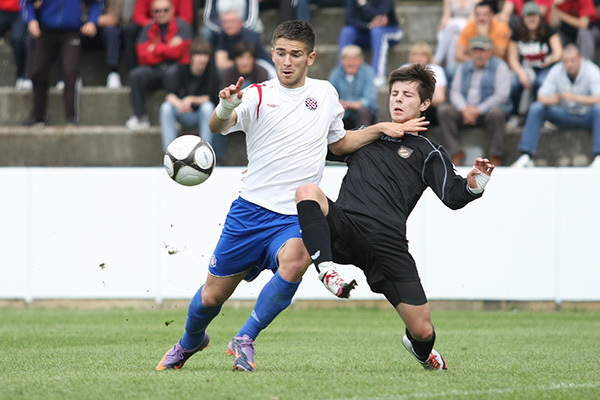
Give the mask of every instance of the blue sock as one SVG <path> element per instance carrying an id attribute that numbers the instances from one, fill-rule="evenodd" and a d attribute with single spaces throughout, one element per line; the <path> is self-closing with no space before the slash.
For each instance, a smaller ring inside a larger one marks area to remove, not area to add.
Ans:
<path id="1" fill-rule="evenodd" d="M 186 321 L 185 332 L 181 340 L 181 346 L 186 349 L 193 349 L 200 345 L 204 337 L 206 328 L 210 323 L 219 313 L 222 307 L 220 306 L 208 308 L 203 305 L 201 298 L 202 286 L 196 293 L 192 299 L 188 309 L 188 316 Z"/>
<path id="2" fill-rule="evenodd" d="M 247 335 L 254 340 L 262 330 L 266 328 L 276 316 L 289 306 L 294 295 L 300 283 L 301 282 L 289 282 L 282 278 L 277 271 L 269 282 L 263 288 L 259 295 L 253 311 L 251 315 L 245 324 L 241 329 L 238 336 Z"/>

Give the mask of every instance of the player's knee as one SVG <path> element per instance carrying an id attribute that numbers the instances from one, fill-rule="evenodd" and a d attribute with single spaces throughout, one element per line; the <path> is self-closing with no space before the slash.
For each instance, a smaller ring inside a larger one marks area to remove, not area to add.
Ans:
<path id="1" fill-rule="evenodd" d="M 202 304 L 203 306 L 208 308 L 215 307 L 222 305 L 227 299 L 223 296 L 216 293 L 212 292 L 209 290 L 205 290 L 203 289 L 201 296 L 202 300 Z"/>
<path id="2" fill-rule="evenodd" d="M 296 204 L 304 200 L 313 200 L 317 199 L 317 194 L 320 189 L 316 184 L 312 183 L 308 183 L 300 186 L 296 191 Z"/>

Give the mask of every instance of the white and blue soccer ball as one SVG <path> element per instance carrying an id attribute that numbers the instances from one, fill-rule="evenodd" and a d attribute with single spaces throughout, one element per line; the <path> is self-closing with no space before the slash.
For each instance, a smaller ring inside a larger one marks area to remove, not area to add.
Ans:
<path id="1" fill-rule="evenodd" d="M 196 135 L 183 135 L 172 141 L 167 148 L 164 158 L 164 166 L 168 174 L 173 180 L 182 185 L 189 186 L 194 186 L 202 183 L 208 179 L 212 173 L 216 163 L 216 159 L 214 151 L 208 142 Z"/>

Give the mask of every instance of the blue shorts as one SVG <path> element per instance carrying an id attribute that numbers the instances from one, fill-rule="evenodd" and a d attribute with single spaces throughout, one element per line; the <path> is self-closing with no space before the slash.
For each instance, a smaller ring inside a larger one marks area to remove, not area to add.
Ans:
<path id="1" fill-rule="evenodd" d="M 238 198 L 233 202 L 226 219 L 223 230 L 209 264 L 209 273 L 219 277 L 232 276 L 252 268 L 244 279 L 251 282 L 265 269 L 277 270 L 277 254 L 281 247 L 289 240 L 293 238 L 301 238 L 301 233 L 297 215 L 284 215 L 271 211 L 241 198 Z"/>

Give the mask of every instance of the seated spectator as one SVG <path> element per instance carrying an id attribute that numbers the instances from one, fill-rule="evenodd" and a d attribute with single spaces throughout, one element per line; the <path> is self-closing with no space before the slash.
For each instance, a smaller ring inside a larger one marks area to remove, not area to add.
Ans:
<path id="1" fill-rule="evenodd" d="M 97 22 L 102 10 L 102 0 L 44 0 L 41 4 L 35 0 L 24 0 L 22 12 L 30 34 L 35 40 L 33 55 L 31 78 L 33 83 L 33 105 L 31 115 L 23 124 L 28 126 L 41 124 L 45 124 L 51 66 L 60 58 L 62 62 L 62 71 L 64 82 L 65 121 L 69 125 L 77 124 L 79 120 L 79 90 L 81 83 L 79 78 L 81 47 L 80 35 L 93 36 L 97 33 Z M 87 20 L 83 19 L 82 5 L 85 1 L 89 9 Z"/>
<path id="2" fill-rule="evenodd" d="M 222 86 L 225 87 L 231 84 L 235 85 L 240 76 L 244 77 L 243 89 L 254 83 L 260 83 L 270 79 L 267 71 L 257 63 L 254 45 L 251 43 L 242 41 L 235 44 L 233 51 L 234 64 L 230 67 L 224 70 L 222 76 Z M 225 138 L 226 138 L 226 135 L 218 135 Z"/>
<path id="3" fill-rule="evenodd" d="M 328 79 L 338 92 L 340 104 L 343 106 L 345 111 L 343 119 L 345 129 L 348 130 L 372 125 L 376 120 L 378 109 L 374 79 L 375 79 L 375 73 L 372 67 L 364 62 L 363 52 L 359 46 L 355 45 L 347 45 L 342 50 L 340 56 L 342 62 L 330 72 Z"/>
<path id="4" fill-rule="evenodd" d="M 84 48 L 103 48 L 105 53 L 105 58 L 108 70 L 106 87 L 115 89 L 121 87 L 121 78 L 119 70 L 122 27 L 123 23 L 121 18 L 122 0 L 104 0 L 104 9 L 98 20 L 98 28 L 99 34 L 91 38 L 83 38 L 83 44 Z"/>
<path id="5" fill-rule="evenodd" d="M 539 13 L 546 22 L 548 22 L 550 9 L 552 5 L 553 0 L 505 0 L 502 9 L 496 14 L 495 18 L 508 24 L 513 33 L 517 30 L 520 19 L 523 15 L 523 7 L 528 3 L 532 2 L 538 5 L 539 9 Z"/>
<path id="6" fill-rule="evenodd" d="M 127 70 L 129 71 L 138 65 L 136 49 L 136 45 L 138 37 L 143 28 L 153 22 L 154 9 L 153 8 L 153 0 L 136 0 L 131 21 L 125 27 L 123 31 L 124 55 L 125 53 Z M 193 0 L 170 0 L 174 9 L 174 16 L 193 26 L 194 20 Z"/>
<path id="7" fill-rule="evenodd" d="M 184 128 L 193 129 L 198 129 L 199 136 L 212 145 L 218 160 L 221 164 L 225 154 L 218 153 L 213 144 L 213 139 L 223 135 L 216 135 L 211 133 L 208 123 L 211 114 L 218 102 L 219 81 L 214 62 L 213 51 L 208 41 L 201 39 L 195 39 L 190 46 L 190 65 L 179 65 L 176 82 L 168 93 L 160 108 L 159 118 L 162 130 L 162 141 L 163 151 L 177 136 L 176 122 L 180 123 Z"/>
<path id="8" fill-rule="evenodd" d="M 449 71 L 455 71 L 457 65 L 456 56 L 456 46 L 460 33 L 472 16 L 474 7 L 476 0 L 443 0 L 443 11 L 438 30 L 436 51 L 433 57 L 433 62 L 440 65 L 444 65 Z"/>
<path id="9" fill-rule="evenodd" d="M 320 8 L 331 8 L 335 7 L 344 8 L 346 5 L 346 0 L 297 0 L 296 13 L 296 19 L 298 19 L 310 23 L 310 12 L 311 4 L 316 5 Z"/>
<path id="10" fill-rule="evenodd" d="M 256 59 L 254 46 L 248 42 L 241 41 L 236 44 L 233 49 L 234 65 L 224 70 L 222 76 L 222 87 L 226 87 L 231 84 L 235 85 L 241 75 L 244 79 L 242 90 L 252 84 L 264 82 L 269 79 L 269 75 L 267 71 L 257 63 Z M 224 156 L 226 151 L 226 145 L 229 135 L 212 135 L 215 136 L 212 143 L 216 153 L 219 148 L 219 152 L 223 153 L 222 159 L 224 160 Z"/>
<path id="11" fill-rule="evenodd" d="M 562 61 L 553 66 L 538 93 L 537 101 L 532 104 L 529 110 L 518 149 L 522 154 L 513 165 L 513 167 L 530 167 L 534 165 L 533 160 L 537 147 L 540 131 L 546 120 L 564 129 L 575 128 L 593 129 L 593 150 L 594 158 L 589 167 L 600 168 L 600 68 L 591 61 L 583 57 L 576 45 L 568 44 L 564 49 L 562 55 Z"/>
<path id="12" fill-rule="evenodd" d="M 339 50 L 343 49 L 347 44 L 355 44 L 363 48 L 370 48 L 372 55 L 371 64 L 375 70 L 376 76 L 376 86 L 383 86 L 387 83 L 386 72 L 389 48 L 401 40 L 403 33 L 399 26 L 396 16 L 394 0 L 348 0 L 346 8 L 346 25 L 342 28 L 339 38 Z"/>
<path id="13" fill-rule="evenodd" d="M 433 123 L 437 123 L 436 116 L 438 106 L 446 102 L 447 94 L 447 88 L 448 84 L 446 75 L 444 70 L 440 65 L 432 63 L 432 48 L 425 42 L 416 42 L 411 48 L 409 56 L 409 64 L 405 64 L 404 66 L 415 63 L 427 65 L 432 71 L 436 80 L 435 90 L 431 101 L 431 105 L 426 112 L 428 119 Z"/>
<path id="14" fill-rule="evenodd" d="M 593 0 L 554 0 L 550 11 L 549 24 L 559 30 L 563 45 L 574 43 L 578 46 L 583 56 L 584 57 L 594 61 L 596 43 L 600 30 L 596 24 L 598 17 L 595 4 Z"/>
<path id="15" fill-rule="evenodd" d="M 201 36 L 208 40 L 211 45 L 216 49 L 219 34 L 221 30 L 221 25 L 220 16 L 226 11 L 232 7 L 232 3 L 236 3 L 243 4 L 244 8 L 244 21 L 243 26 L 261 35 L 264 28 L 259 16 L 259 0 L 206 0 L 203 13 L 203 27 L 201 31 Z"/>
<path id="16" fill-rule="evenodd" d="M 468 61 L 472 58 L 469 49 L 470 39 L 482 35 L 486 35 L 491 40 L 492 46 L 492 55 L 501 59 L 505 59 L 509 42 L 510 41 L 511 33 L 509 26 L 505 23 L 493 18 L 496 11 L 495 4 L 489 0 L 483 0 L 475 5 L 474 14 L 474 20 L 468 22 L 459 35 L 456 52 L 456 60 L 460 63 Z M 451 71 L 446 71 L 451 75 Z"/>
<path id="17" fill-rule="evenodd" d="M 451 86 L 449 103 L 441 104 L 438 108 L 438 120 L 442 137 L 446 148 L 456 166 L 462 165 L 465 155 L 459 135 L 459 126 L 470 126 L 483 125 L 492 138 L 488 158 L 493 165 L 500 166 L 502 157 L 504 153 L 504 143 L 506 115 L 506 105 L 509 95 L 509 89 L 510 71 L 508 65 L 501 59 L 492 55 L 492 41 L 486 36 L 477 36 L 470 41 L 469 51 L 471 60 L 460 64 L 457 70 Z"/>
<path id="18" fill-rule="evenodd" d="M 145 95 L 148 90 L 164 89 L 169 93 L 173 91 L 177 78 L 179 65 L 187 65 L 190 61 L 189 48 L 192 37 L 192 28 L 188 23 L 174 16 L 173 5 L 170 0 L 153 0 L 153 7 L 154 13 L 153 22 L 146 26 L 140 35 L 137 45 L 137 53 L 140 65 L 132 70 L 129 77 L 134 115 L 127 120 L 126 125 L 131 130 L 140 130 L 149 128 L 150 124 L 145 105 Z"/>
<path id="19" fill-rule="evenodd" d="M 244 41 L 252 44 L 255 47 L 257 63 L 267 70 L 271 79 L 276 75 L 274 66 L 271 63 L 271 56 L 267 53 L 259 35 L 255 32 L 248 29 L 243 26 L 244 20 L 244 10 L 237 4 L 231 3 L 232 7 L 225 11 L 221 16 L 221 31 L 219 34 L 218 43 L 215 55 L 217 70 L 221 73 L 226 69 L 234 65 L 233 48 L 239 42 Z"/>
<path id="20" fill-rule="evenodd" d="M 540 14 L 538 5 L 533 2 L 527 2 L 522 11 L 523 15 L 519 20 L 518 26 L 512 35 L 508 50 L 508 63 L 513 72 L 511 79 L 511 93 L 512 113 L 521 116 L 525 115 L 531 103 L 553 64 L 560 61 L 562 53 L 562 44 L 558 33 L 552 28 L 546 25 Z M 508 125 L 514 125 L 512 117 Z"/>
<path id="21" fill-rule="evenodd" d="M 5 0 L 0 2 L 0 37 L 5 36 L 10 30 L 10 41 L 16 65 L 16 82 L 15 87 L 22 90 L 31 89 L 32 85 L 31 80 L 25 76 L 25 68 L 26 50 L 25 43 L 27 31 L 27 26 L 20 13 L 20 0 Z"/>

